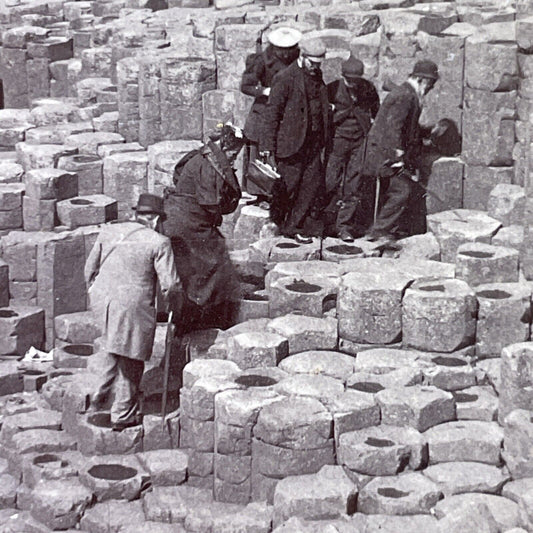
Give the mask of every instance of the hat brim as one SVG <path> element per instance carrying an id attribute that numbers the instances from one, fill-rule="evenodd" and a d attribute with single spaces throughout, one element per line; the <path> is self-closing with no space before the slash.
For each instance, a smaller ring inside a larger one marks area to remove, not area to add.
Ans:
<path id="1" fill-rule="evenodd" d="M 439 77 L 438 75 L 433 75 L 426 73 L 421 73 L 413 72 L 412 71 L 411 76 L 414 76 L 432 80 L 434 81 L 438 81 Z"/>
<path id="2" fill-rule="evenodd" d="M 309 55 L 304 53 L 303 55 L 311 61 L 317 63 L 321 63 L 325 60 L 325 56 L 315 56 Z"/>
<path id="3" fill-rule="evenodd" d="M 166 219 L 166 213 L 164 212 L 156 211 L 152 209 L 143 206 L 139 207 L 132 207 L 132 208 L 136 213 L 141 214 L 152 214 L 159 215 L 162 219 Z"/>

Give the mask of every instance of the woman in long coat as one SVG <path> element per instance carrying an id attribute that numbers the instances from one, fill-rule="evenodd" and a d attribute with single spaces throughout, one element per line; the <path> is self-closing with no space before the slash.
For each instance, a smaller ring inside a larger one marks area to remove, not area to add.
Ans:
<path id="1" fill-rule="evenodd" d="M 227 327 L 231 324 L 240 296 L 239 285 L 235 271 L 229 257 L 224 238 L 218 229 L 222 222 L 222 215 L 229 214 L 237 208 L 241 193 L 232 165 L 245 141 L 241 130 L 230 125 L 224 125 L 219 132 L 220 140 L 207 142 L 174 176 L 175 188 L 166 198 L 165 209 L 168 217 L 164 225 L 164 232 L 171 240 L 178 272 L 183 282 L 186 297 L 183 306 L 182 317 L 178 324 L 182 331 L 212 327 Z"/>

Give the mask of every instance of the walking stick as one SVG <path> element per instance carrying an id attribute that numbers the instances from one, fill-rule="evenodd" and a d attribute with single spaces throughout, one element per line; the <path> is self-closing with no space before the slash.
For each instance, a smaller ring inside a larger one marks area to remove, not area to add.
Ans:
<path id="1" fill-rule="evenodd" d="M 374 208 L 374 214 L 373 221 L 375 225 L 377 217 L 378 212 L 379 202 L 380 190 L 381 184 L 379 176 L 377 177 L 376 186 L 376 190 Z"/>
<path id="2" fill-rule="evenodd" d="M 169 373 L 170 367 L 170 357 L 172 349 L 172 345 L 175 332 L 175 327 L 173 323 L 173 311 L 170 311 L 168 316 L 165 343 L 164 364 L 163 387 L 162 404 L 161 408 L 162 424 L 162 429 L 165 430 L 166 422 L 167 406 Z"/>

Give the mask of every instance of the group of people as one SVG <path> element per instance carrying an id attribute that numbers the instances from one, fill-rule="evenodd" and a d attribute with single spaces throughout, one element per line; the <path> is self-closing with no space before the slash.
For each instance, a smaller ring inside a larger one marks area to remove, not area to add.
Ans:
<path id="1" fill-rule="evenodd" d="M 281 27 L 269 32 L 267 49 L 251 55 L 248 59 L 241 86 L 242 92 L 256 97 L 244 129 L 248 144 L 243 173 L 246 181 L 249 161 L 258 157 L 278 171 L 284 185 L 283 194 L 269 198 L 271 209 L 282 212 L 279 222 L 281 233 L 302 243 L 311 242 L 311 236 L 327 234 L 336 236 L 348 243 L 365 234 L 370 239 L 384 244 L 415 231 L 409 228 L 409 206 L 416 203 L 412 196 L 422 196 L 416 186 L 419 155 L 425 133 L 419 124 L 424 97 L 434 86 L 439 77 L 437 65 L 429 60 L 418 61 L 406 82 L 393 88 L 381 105 L 375 86 L 364 77 L 364 64 L 352 55 L 342 63 L 342 78 L 326 85 L 322 79 L 321 64 L 326 55 L 326 46 L 317 38 L 301 41 L 302 34 L 294 28 Z M 249 192 L 258 194 L 252 182 Z"/>
<path id="2" fill-rule="evenodd" d="M 391 91 L 380 106 L 377 90 L 364 76 L 363 63 L 352 56 L 342 64 L 342 78 L 326 86 L 320 69 L 327 50 L 319 38 L 300 42 L 301 35 L 297 30 L 281 27 L 269 33 L 269 47 L 249 57 L 241 89 L 255 98 L 244 131 L 229 123 L 220 123 L 203 147 L 188 154 L 175 166 L 174 185 L 163 198 L 146 192 L 139 196 L 133 221 L 104 225 L 87 259 L 86 271 L 89 299 L 104 334 L 106 355 L 100 386 L 91 399 L 92 410 L 108 406 L 112 387 L 115 391 L 110 414 L 114 430 L 120 430 L 140 423 L 139 390 L 145 361 L 150 359 L 157 321 L 156 304 L 157 286 L 169 309 L 174 309 L 179 336 L 198 327 L 228 327 L 234 322 L 239 286 L 220 228 L 223 216 L 236 210 L 242 193 L 233 167 L 240 150 L 246 145 L 244 177 L 249 163 L 260 158 L 279 173 L 282 186 L 268 201 L 278 214 L 281 233 L 302 242 L 309 242 L 312 235 L 323 234 L 325 225 L 346 243 L 363 234 L 382 243 L 404 233 L 406 213 L 414 194 L 422 132 L 418 122 L 424 97 L 438 79 L 438 67 L 429 60 L 417 62 L 407 81 Z M 254 190 L 252 181 L 245 183 L 247 190 L 264 198 L 263 190 Z"/>

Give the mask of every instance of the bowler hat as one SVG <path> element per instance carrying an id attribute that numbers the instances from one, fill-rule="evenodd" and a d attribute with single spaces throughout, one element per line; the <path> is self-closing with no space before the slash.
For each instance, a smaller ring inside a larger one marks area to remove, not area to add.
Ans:
<path id="1" fill-rule="evenodd" d="M 164 202 L 162 197 L 153 194 L 147 193 L 141 193 L 138 199 L 137 206 L 133 208 L 138 214 L 154 214 L 159 215 L 163 218 L 166 218 L 166 215 L 164 211 Z"/>
<path id="2" fill-rule="evenodd" d="M 348 59 L 342 63 L 341 70 L 343 76 L 347 78 L 354 78 L 361 77 L 364 72 L 364 66 L 363 62 L 356 58 L 352 54 Z"/>
<path id="3" fill-rule="evenodd" d="M 431 79 L 435 81 L 439 79 L 438 67 L 433 61 L 427 60 L 421 60 L 416 63 L 410 76 L 414 76 L 421 77 Z"/>
<path id="4" fill-rule="evenodd" d="M 297 45 L 300 40 L 302 36 L 301 32 L 295 28 L 287 27 L 278 27 L 273 30 L 269 33 L 267 38 L 271 45 L 281 48 L 290 48 Z"/>
<path id="5" fill-rule="evenodd" d="M 300 49 L 302 54 L 307 57 L 313 61 L 320 62 L 325 58 L 326 54 L 326 47 L 323 41 L 319 38 L 310 38 L 300 43 Z"/>

